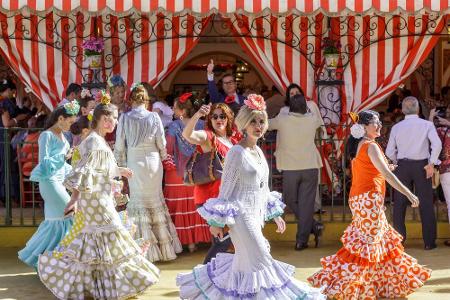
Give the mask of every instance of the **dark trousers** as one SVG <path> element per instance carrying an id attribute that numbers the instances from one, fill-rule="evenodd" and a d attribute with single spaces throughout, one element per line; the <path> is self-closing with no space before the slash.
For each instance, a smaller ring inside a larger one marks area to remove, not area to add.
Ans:
<path id="1" fill-rule="evenodd" d="M 227 251 L 230 247 L 232 244 L 231 238 L 230 237 L 225 240 L 224 239 L 221 243 L 217 237 L 214 237 L 212 243 L 212 244 L 204 260 L 203 264 L 206 264 L 212 260 L 212 258 L 215 258 L 218 253 L 222 253 L 227 252 Z M 228 236 L 228 233 L 227 233 L 223 235 L 225 236 L 223 237 Z"/>
<path id="2" fill-rule="evenodd" d="M 413 191 L 413 186 L 416 195 L 419 199 L 419 208 L 422 225 L 422 233 L 424 242 L 426 246 L 430 246 L 435 245 L 436 235 L 436 220 L 433 203 L 433 197 L 432 182 L 431 178 L 427 179 L 424 167 L 428 164 L 428 160 L 399 160 L 397 169 L 395 170 L 395 174 L 404 185 Z M 403 237 L 406 241 L 406 230 L 405 219 L 407 206 L 411 204 L 410 203 L 406 196 L 397 191 L 394 191 L 394 227 Z"/>
<path id="3" fill-rule="evenodd" d="M 318 183 L 318 169 L 307 169 L 305 170 L 283 171 L 283 198 L 287 205 L 294 213 L 298 221 L 297 226 L 297 232 L 296 239 L 298 243 L 308 243 L 310 232 L 311 234 L 312 229 L 316 222 L 313 217 L 314 215 L 314 207 Z"/>
<path id="4" fill-rule="evenodd" d="M 221 242 L 217 237 L 213 237 L 212 242 L 212 244 L 204 260 L 203 264 L 206 264 L 211 261 L 212 258 L 215 258 L 218 253 L 222 253 L 227 252 L 230 247 L 232 244 L 231 238 L 230 237 L 226 239 Z M 223 237 L 228 236 L 228 233 L 225 233 Z M 203 205 L 197 205 L 197 208 L 201 207 Z"/>

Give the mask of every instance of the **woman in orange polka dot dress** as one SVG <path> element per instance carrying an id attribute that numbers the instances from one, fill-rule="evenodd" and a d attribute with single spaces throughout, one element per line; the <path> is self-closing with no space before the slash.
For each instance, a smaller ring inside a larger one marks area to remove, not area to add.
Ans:
<path id="1" fill-rule="evenodd" d="M 351 114 L 354 124 L 351 129 L 351 136 L 348 142 L 348 149 L 352 162 L 352 185 L 349 197 L 349 205 L 353 216 L 352 221 L 345 231 L 341 239 L 343 246 L 335 255 L 322 258 L 321 263 L 323 268 L 308 279 L 314 287 L 324 287 L 323 293 L 333 299 L 357 299 L 400 298 L 405 297 L 421 286 L 430 278 L 431 270 L 419 265 L 415 259 L 404 252 L 401 235 L 392 228 L 387 221 L 384 211 L 385 180 L 394 188 L 405 195 L 410 201 L 413 208 L 418 206 L 418 198 L 407 188 L 402 184 L 392 172 L 395 166 L 389 165 L 379 145 L 375 142 L 375 138 L 380 137 L 381 124 L 378 113 L 373 111 L 363 111 L 358 114 Z"/>

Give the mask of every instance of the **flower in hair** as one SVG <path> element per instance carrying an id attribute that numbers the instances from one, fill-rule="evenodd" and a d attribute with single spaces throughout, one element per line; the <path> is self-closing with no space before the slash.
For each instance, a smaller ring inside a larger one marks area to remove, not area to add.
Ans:
<path id="1" fill-rule="evenodd" d="M 356 123 L 351 126 L 350 131 L 351 134 L 354 138 L 359 139 L 365 136 L 365 130 L 363 125 L 358 123 Z"/>
<path id="2" fill-rule="evenodd" d="M 99 91 L 96 95 L 96 101 L 104 105 L 106 105 L 110 104 L 111 100 L 111 96 L 106 91 L 102 90 L 103 91 Z"/>
<path id="3" fill-rule="evenodd" d="M 1 84 L 5 85 L 9 84 L 8 83 L 7 79 L 3 79 L 1 82 Z"/>
<path id="4" fill-rule="evenodd" d="M 109 87 L 124 86 L 126 85 L 125 82 L 122 77 L 118 74 L 112 76 L 108 79 L 107 83 Z"/>
<path id="5" fill-rule="evenodd" d="M 179 102 L 181 103 L 185 103 L 188 99 L 189 101 L 190 97 L 194 94 L 190 93 L 186 93 L 182 94 L 179 98 Z"/>
<path id="6" fill-rule="evenodd" d="M 264 98 L 260 95 L 255 94 L 251 94 L 249 95 L 248 95 L 246 100 L 244 100 L 244 104 L 251 109 L 254 110 L 262 111 L 266 110 L 266 104 Z"/>
<path id="7" fill-rule="evenodd" d="M 134 90 L 136 88 L 140 86 L 144 86 L 142 84 L 138 82 L 139 83 L 133 83 L 130 88 L 130 92 Z"/>
<path id="8" fill-rule="evenodd" d="M 81 92 L 81 97 L 82 99 L 88 97 L 92 97 L 92 95 L 89 89 L 87 89 L 83 88 Z"/>
<path id="9" fill-rule="evenodd" d="M 87 118 L 91 123 L 93 119 L 93 111 L 90 111 L 87 116 Z"/>
<path id="10" fill-rule="evenodd" d="M 78 114 L 80 109 L 80 104 L 79 106 L 78 101 L 74 100 L 68 103 L 64 104 L 64 108 L 66 113 L 73 116 Z"/>

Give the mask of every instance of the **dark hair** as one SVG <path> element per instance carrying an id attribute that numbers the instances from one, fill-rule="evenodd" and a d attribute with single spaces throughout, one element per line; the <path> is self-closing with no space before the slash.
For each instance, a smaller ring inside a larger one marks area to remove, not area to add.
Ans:
<path id="1" fill-rule="evenodd" d="M 297 94 L 290 98 L 289 105 L 290 111 L 293 112 L 304 114 L 307 112 L 307 107 L 306 100 L 304 96 L 305 95 Z"/>
<path id="2" fill-rule="evenodd" d="M 375 111 L 371 110 L 363 110 L 365 111 L 361 111 L 358 115 L 358 124 L 365 125 L 369 125 L 372 120 L 376 117 L 380 117 L 379 113 Z M 352 159 L 356 156 L 359 142 L 363 139 L 361 138 L 357 139 L 350 134 L 350 135 L 348 139 L 346 149 L 347 147 L 347 154 L 350 159 Z"/>
<path id="3" fill-rule="evenodd" d="M 59 117 L 62 116 L 64 119 L 75 116 L 72 114 L 68 114 L 64 106 L 59 106 L 51 113 L 46 122 L 44 128 L 46 130 L 48 129 L 57 123 Z"/>
<path id="4" fill-rule="evenodd" d="M 92 97 L 87 96 L 83 98 L 78 100 L 78 102 L 80 106 L 80 108 L 85 108 L 87 108 L 90 101 L 94 101 L 96 100 Z M 80 109 L 80 113 L 81 113 L 81 109 Z"/>
<path id="5" fill-rule="evenodd" d="M 274 84 L 271 89 L 272 92 L 280 94 L 280 91 Z"/>
<path id="6" fill-rule="evenodd" d="M 71 83 L 67 88 L 65 93 L 66 97 L 70 95 L 71 93 L 75 93 L 76 94 L 82 90 L 82 89 L 81 85 L 75 83 Z"/>
<path id="7" fill-rule="evenodd" d="M 11 89 L 11 80 L 9 79 L 3 79 L 1 80 L 0 81 L 0 93 L 2 93 L 6 91 L 7 89 Z"/>
<path id="8" fill-rule="evenodd" d="M 74 135 L 78 135 L 81 134 L 83 129 L 89 129 L 90 127 L 90 122 L 87 116 L 80 116 L 76 122 L 72 124 L 70 128 L 70 132 Z"/>
<path id="9" fill-rule="evenodd" d="M 302 89 L 298 84 L 292 83 L 287 87 L 286 92 L 285 106 L 289 106 L 290 95 L 290 91 L 295 88 L 299 90 L 301 95 L 304 95 L 304 93 Z"/>
<path id="10" fill-rule="evenodd" d="M 35 128 L 43 128 L 45 126 L 45 122 L 46 122 L 48 116 L 46 115 L 41 115 L 37 117 L 35 123 Z"/>
<path id="11" fill-rule="evenodd" d="M 227 77 L 232 77 L 235 82 L 236 79 L 234 75 L 230 73 L 227 73 L 225 74 L 221 77 L 222 85 L 223 83 L 223 79 Z"/>
<path id="12" fill-rule="evenodd" d="M 93 113 L 93 118 L 91 123 L 91 127 L 92 129 L 96 129 L 98 121 L 99 121 L 102 116 L 111 116 L 117 109 L 117 107 L 115 105 L 111 104 L 100 104 L 96 106 Z"/>

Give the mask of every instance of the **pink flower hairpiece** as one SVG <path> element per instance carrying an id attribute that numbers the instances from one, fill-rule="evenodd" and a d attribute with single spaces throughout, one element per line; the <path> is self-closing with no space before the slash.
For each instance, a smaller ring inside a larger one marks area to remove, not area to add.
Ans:
<path id="1" fill-rule="evenodd" d="M 244 104 L 251 109 L 254 110 L 262 111 L 266 110 L 266 104 L 264 98 L 260 95 L 255 94 L 251 94 L 249 95 L 248 95 L 246 100 L 244 100 Z"/>
<path id="2" fill-rule="evenodd" d="M 111 96 L 106 91 L 102 90 L 96 94 L 95 99 L 96 101 L 104 105 L 106 105 L 110 104 L 111 100 Z"/>

